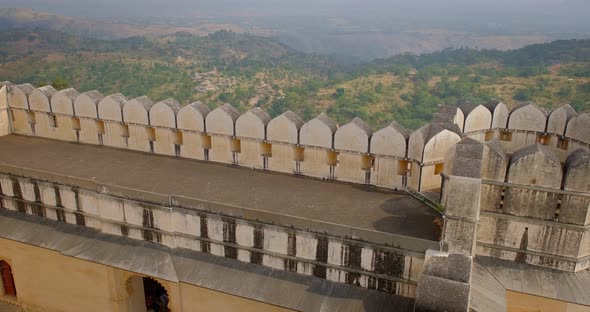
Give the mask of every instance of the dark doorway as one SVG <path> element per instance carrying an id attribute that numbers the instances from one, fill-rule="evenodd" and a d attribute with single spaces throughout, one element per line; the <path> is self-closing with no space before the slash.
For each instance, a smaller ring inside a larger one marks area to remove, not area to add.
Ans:
<path id="1" fill-rule="evenodd" d="M 147 311 L 150 312 L 169 312 L 168 306 L 169 300 L 168 294 L 165 288 L 159 283 L 155 280 L 148 277 L 143 277 L 144 294 L 145 296 Z"/>
<path id="2" fill-rule="evenodd" d="M 10 265 L 6 262 L 4 261 L 0 261 L 0 276 L 3 288 L 4 288 L 5 295 L 9 296 L 16 297 L 16 290 L 12 273 Z"/>

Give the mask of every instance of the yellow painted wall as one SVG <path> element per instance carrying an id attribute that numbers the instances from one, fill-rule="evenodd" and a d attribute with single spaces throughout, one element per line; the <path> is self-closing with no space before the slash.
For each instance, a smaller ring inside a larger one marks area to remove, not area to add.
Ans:
<path id="1" fill-rule="evenodd" d="M 107 146 L 115 147 L 120 148 L 127 148 L 127 138 L 123 136 L 128 134 L 124 127 L 126 127 L 123 123 L 109 121 L 105 121 L 104 126 L 105 124 L 105 133 L 103 136 L 103 144 Z"/>
<path id="2" fill-rule="evenodd" d="M 129 129 L 128 148 L 131 149 L 146 152 L 150 152 L 150 137 L 149 132 L 150 130 L 148 126 L 132 124 L 127 125 Z"/>
<path id="3" fill-rule="evenodd" d="M 302 174 L 309 176 L 323 178 L 328 178 L 330 174 L 330 167 L 327 163 L 327 151 L 322 149 L 305 148 L 304 155 L 304 160 L 301 164 L 301 170 Z"/>
<path id="4" fill-rule="evenodd" d="M 26 312 L 82 311 L 89 312 L 96 311 L 133 312 L 141 310 L 135 304 L 143 302 L 136 296 L 140 284 L 134 282 L 132 278 L 138 274 L 91 262 L 62 255 L 57 252 L 0 238 L 0 259 L 8 262 L 11 266 L 17 292 L 17 300 Z M 178 283 L 155 279 L 167 289 L 170 300 L 169 307 L 171 311 L 263 311 L 289 311 L 289 310 L 257 301 L 231 295 L 184 283 Z"/>
<path id="5" fill-rule="evenodd" d="M 11 110 L 13 121 L 12 119 L 13 131 L 14 133 L 26 135 L 32 135 L 32 129 L 30 124 L 28 120 L 27 111 L 18 109 L 13 109 Z"/>
<path id="6" fill-rule="evenodd" d="M 57 127 L 54 128 L 55 132 L 53 138 L 55 139 L 73 142 L 77 142 L 77 137 L 72 120 L 73 120 L 73 116 L 63 115 L 56 115 Z"/>
<path id="7" fill-rule="evenodd" d="M 79 139 L 80 143 L 91 144 L 100 144 L 98 137 L 99 131 L 97 124 L 97 119 L 80 118 L 80 126 L 81 130 L 79 132 Z"/>
<path id="8" fill-rule="evenodd" d="M 584 306 L 548 298 L 536 296 L 518 292 L 507 291 L 507 312 L 590 312 L 590 306 Z"/>
<path id="9" fill-rule="evenodd" d="M 175 152 L 176 130 L 169 128 L 164 128 L 156 127 L 155 131 L 154 152 L 158 154 L 168 155 L 171 156 L 175 156 Z"/>
<path id="10" fill-rule="evenodd" d="M 335 175 L 338 180 L 363 184 L 365 183 L 366 171 L 362 169 L 363 161 L 363 156 L 359 154 L 354 154 L 341 152 L 338 159 L 338 164 Z"/>
<path id="11" fill-rule="evenodd" d="M 204 138 L 206 136 L 200 133 L 184 131 L 182 134 L 183 140 L 181 150 L 181 156 L 183 157 L 201 160 L 204 160 L 204 143 L 205 145 Z"/>
<path id="12" fill-rule="evenodd" d="M 239 164 L 244 167 L 255 168 L 259 169 L 263 168 L 263 161 L 262 150 L 260 141 L 241 140 L 241 150 L 239 160 L 240 160 Z"/>
<path id="13" fill-rule="evenodd" d="M 229 164 L 233 163 L 233 158 L 231 146 L 231 139 L 230 137 L 211 135 L 211 149 L 209 153 L 209 160 L 212 161 L 224 163 L 229 163 Z"/>
<path id="14" fill-rule="evenodd" d="M 269 170 L 287 173 L 293 173 L 295 169 L 295 160 L 294 146 L 285 144 L 273 143 L 272 146 L 272 157 L 269 158 Z"/>

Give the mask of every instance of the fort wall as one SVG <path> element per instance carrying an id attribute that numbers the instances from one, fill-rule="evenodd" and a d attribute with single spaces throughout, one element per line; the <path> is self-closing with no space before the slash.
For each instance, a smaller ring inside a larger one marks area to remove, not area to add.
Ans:
<path id="1" fill-rule="evenodd" d="M 177 196 L 151 193 L 94 183 L 70 177 L 49 176 L 44 179 L 32 177 L 44 174 L 29 172 L 24 168 L 2 168 L 3 172 L 15 173 L 0 175 L 1 202 L 2 208 L 94 229 L 104 233 L 148 241 L 169 247 L 198 251 L 260 265 L 382 291 L 410 298 L 414 298 L 418 278 L 422 271 L 425 250 L 439 247 L 437 242 L 423 240 L 379 232 L 374 232 L 333 224 L 286 216 Z"/>
<path id="2" fill-rule="evenodd" d="M 499 100 L 477 106 L 467 103 L 458 108 L 443 106 L 433 118 L 433 122 L 411 133 L 394 123 L 376 131 L 358 118 L 340 127 L 324 113 L 306 122 L 290 111 L 272 119 L 259 108 L 241 114 L 228 103 L 213 110 L 200 102 L 181 107 L 172 98 L 156 103 L 145 96 L 130 100 L 119 94 L 104 96 L 96 91 L 80 93 L 72 89 L 57 91 L 50 86 L 35 88 L 28 84 L 16 85 L 4 84 L 0 101 L 0 123 L 2 131 L 74 142 L 111 146 L 176 157 L 182 157 L 326 179 L 373 185 L 386 188 L 431 191 L 442 187 L 449 176 L 465 176 L 481 180 L 478 186 L 481 213 L 478 218 L 476 253 L 535 264 L 573 271 L 588 267 L 590 254 L 588 250 L 588 190 L 580 186 L 588 185 L 582 154 L 574 157 L 578 150 L 590 151 L 589 113 L 576 113 L 568 104 L 549 112 L 531 103 L 524 103 L 510 110 Z M 264 259 L 268 265 L 280 267 L 281 260 L 268 254 Z M 459 168 L 472 168 L 478 163 L 476 172 L 461 173 Z M 237 257 L 248 259 L 246 251 L 237 251 Z M 75 223 L 74 212 L 63 217 Z M 458 144 L 464 138 L 472 139 L 472 144 Z M 473 142 L 481 144 L 482 148 L 473 150 Z M 466 223 L 457 225 L 456 229 L 465 229 Z M 442 191 L 443 202 L 449 200 Z"/>

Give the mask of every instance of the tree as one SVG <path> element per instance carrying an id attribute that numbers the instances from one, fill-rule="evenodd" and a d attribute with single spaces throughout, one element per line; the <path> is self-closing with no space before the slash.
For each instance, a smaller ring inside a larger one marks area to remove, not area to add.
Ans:
<path id="1" fill-rule="evenodd" d="M 69 87 L 69 83 L 65 78 L 61 77 L 58 77 L 54 79 L 51 84 L 53 88 L 54 88 L 59 91 L 65 89 Z"/>

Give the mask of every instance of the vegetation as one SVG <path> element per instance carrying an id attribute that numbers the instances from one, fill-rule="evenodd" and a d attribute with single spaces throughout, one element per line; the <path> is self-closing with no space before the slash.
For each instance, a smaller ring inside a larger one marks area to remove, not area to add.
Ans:
<path id="1" fill-rule="evenodd" d="M 182 32 L 155 38 L 135 37 L 118 40 L 102 40 L 83 38 L 52 31 L 32 31 L 23 30 L 0 33 L 0 79 L 19 83 L 50 84 L 59 89 L 71 86 L 83 91 L 97 89 L 106 94 L 121 92 L 130 97 L 147 95 L 156 100 L 172 97 L 185 104 L 199 99 L 213 107 L 228 102 L 243 111 L 255 106 L 263 107 L 273 116 L 291 109 L 307 120 L 324 110 L 341 124 L 357 116 L 378 127 L 395 120 L 410 128 L 417 128 L 429 121 L 439 104 L 455 105 L 464 101 L 479 103 L 497 98 L 512 106 L 521 101 L 531 101 L 548 108 L 570 102 L 578 111 L 590 109 L 590 40 L 565 40 L 504 52 L 494 50 L 450 49 L 423 55 L 404 54 L 367 63 L 352 63 L 346 59 L 300 53 L 273 39 L 224 31 L 201 37 Z M 214 70 L 219 72 L 219 79 L 232 78 L 231 85 L 200 93 L 193 89 L 200 83 L 194 80 L 194 74 Z"/>

